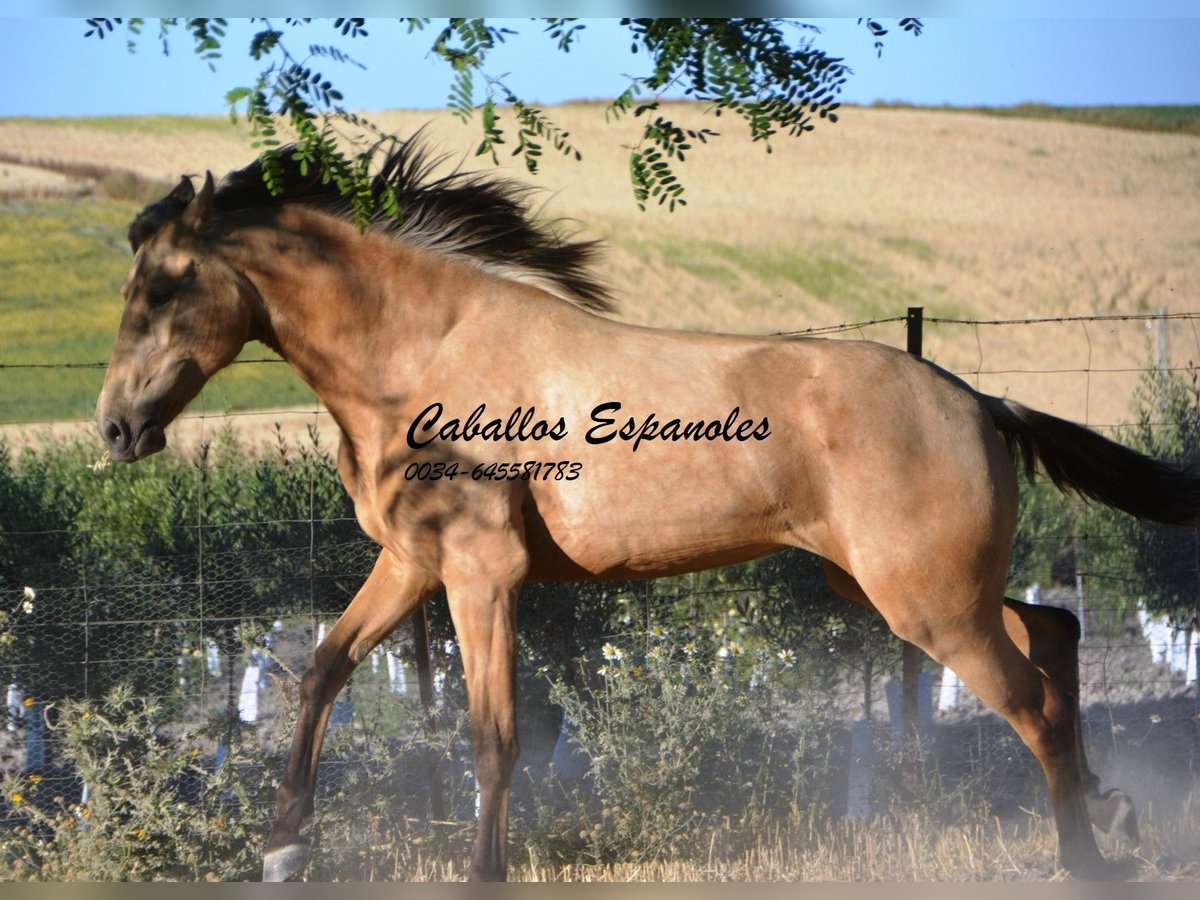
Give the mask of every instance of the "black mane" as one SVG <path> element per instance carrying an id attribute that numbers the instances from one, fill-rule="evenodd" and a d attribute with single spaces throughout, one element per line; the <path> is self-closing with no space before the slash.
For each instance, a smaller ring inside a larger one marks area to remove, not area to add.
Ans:
<path id="1" fill-rule="evenodd" d="M 607 287 L 589 270 L 598 250 L 598 242 L 570 240 L 555 223 L 537 223 L 527 201 L 534 188 L 511 181 L 459 170 L 435 177 L 432 172 L 441 162 L 415 139 L 400 142 L 388 153 L 371 185 L 375 211 L 370 227 L 427 249 L 472 260 L 476 264 L 510 278 L 533 283 L 584 308 L 607 313 L 617 308 Z M 280 193 L 272 193 L 265 182 L 261 158 L 224 177 L 217 187 L 213 200 L 214 215 L 297 203 L 352 222 L 355 217 L 350 202 L 316 164 L 304 171 L 291 146 L 280 149 L 274 158 L 278 165 Z M 130 235 L 151 233 L 182 211 L 182 206 L 168 197 L 145 208 L 130 227 Z M 396 197 L 399 217 L 384 212 L 383 199 L 389 190 Z"/>

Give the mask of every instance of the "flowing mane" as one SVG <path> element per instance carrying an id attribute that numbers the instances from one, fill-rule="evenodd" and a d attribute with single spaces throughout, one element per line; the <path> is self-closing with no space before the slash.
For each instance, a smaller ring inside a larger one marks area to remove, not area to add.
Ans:
<path id="1" fill-rule="evenodd" d="M 588 310 L 613 313 L 618 309 L 607 286 L 590 270 L 600 243 L 572 239 L 562 231 L 559 221 L 538 222 L 527 200 L 538 189 L 511 180 L 458 170 L 439 176 L 432 174 L 445 158 L 431 155 L 416 137 L 400 142 L 387 154 L 370 186 L 376 209 L 370 228 L 425 249 L 464 259 L 503 277 L 532 284 Z M 265 181 L 261 158 L 223 177 L 213 198 L 216 215 L 299 204 L 352 222 L 352 205 L 319 165 L 310 165 L 304 174 L 291 146 L 282 148 L 275 157 L 281 170 L 280 193 L 272 193 Z M 144 209 L 130 227 L 130 235 L 145 239 L 187 206 L 170 195 Z M 388 215 L 380 201 L 389 190 L 394 194 L 401 215 Z"/>

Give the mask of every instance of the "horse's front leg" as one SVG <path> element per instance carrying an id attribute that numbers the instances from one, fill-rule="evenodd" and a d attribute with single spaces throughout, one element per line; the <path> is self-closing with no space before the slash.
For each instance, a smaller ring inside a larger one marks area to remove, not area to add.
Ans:
<path id="1" fill-rule="evenodd" d="M 476 773 L 480 793 L 477 837 L 469 878 L 473 881 L 502 881 L 507 879 L 507 823 L 509 791 L 513 769 L 519 752 L 516 724 L 516 606 L 524 573 L 524 564 L 507 567 L 505 575 L 492 571 L 486 578 L 477 573 L 452 581 L 447 572 L 447 594 L 449 607 L 460 646 L 468 694 Z"/>
<path id="2" fill-rule="evenodd" d="M 361 660 L 428 599 L 438 586 L 436 582 L 386 551 L 382 552 L 371 574 L 316 651 L 301 683 L 299 713 L 294 737 L 277 796 L 276 817 L 267 842 L 263 868 L 263 881 L 282 881 L 300 872 L 309 857 L 308 842 L 300 836 L 300 827 L 312 811 L 318 761 L 333 701 Z"/>

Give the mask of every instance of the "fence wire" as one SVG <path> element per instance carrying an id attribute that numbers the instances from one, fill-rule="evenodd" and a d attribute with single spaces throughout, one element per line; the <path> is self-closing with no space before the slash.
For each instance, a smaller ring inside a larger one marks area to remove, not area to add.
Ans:
<path id="1" fill-rule="evenodd" d="M 41 422 L 3 425 L 4 463 L 0 473 L 0 661 L 6 689 L 0 772 L 43 772 L 62 781 L 61 791 L 84 790 L 76 774 L 57 767 L 52 736 L 56 705 L 72 699 L 98 699 L 119 682 L 163 703 L 180 729 L 216 720 L 283 726 L 286 702 L 316 643 L 363 581 L 378 551 L 358 530 L 344 497 L 325 491 L 334 470 L 332 422 L 316 404 L 298 411 L 188 414 L 180 424 L 196 436 L 160 474 L 158 494 L 125 475 L 116 488 L 79 502 L 60 482 L 105 476 L 85 471 L 88 449 L 56 450 L 62 434 Z M 1118 569 L 1090 551 L 1100 539 L 1086 531 L 1068 530 L 1038 535 L 1031 556 L 1060 554 L 1038 583 L 1026 584 L 1032 599 L 1073 609 L 1084 623 L 1080 678 L 1085 740 L 1092 763 L 1107 784 L 1120 784 L 1160 818 L 1184 815 L 1200 769 L 1200 695 L 1197 685 L 1200 568 L 1193 557 L 1185 574 L 1197 588 L 1162 616 L 1141 605 L 1143 572 Z M 1053 411 L 1122 437 L 1141 427 L 1166 431 L 1179 426 L 1158 407 L 1133 417 L 1131 401 L 1157 379 L 1188 376 L 1200 355 L 1199 314 L 1150 314 L 988 321 L 926 317 L 926 354 L 980 390 L 1019 397 L 1035 382 Z M 922 684 L 921 728 L 929 771 L 948 783 L 986 779 L 996 807 L 1027 805 L 1038 773 L 1011 730 L 930 662 Z M 361 666 L 334 714 L 334 727 L 357 728 L 391 704 L 416 709 L 413 642 L 400 632 Z M 825 698 L 840 715 L 848 748 L 856 721 L 866 721 L 884 745 L 898 733 L 897 666 L 887 663 L 872 667 L 846 650 L 835 662 L 842 674 Z M 902 346 L 905 316 L 789 332 L 793 336 L 867 337 Z M 452 645 L 437 646 L 441 704 L 461 706 L 463 693 Z M 686 602 L 703 609 L 735 609 L 747 589 L 695 586 Z M 248 428 L 271 441 L 247 451 L 221 450 L 221 434 Z M 172 503 L 181 515 L 152 534 L 137 529 L 139 510 L 148 514 Z M 35 367 L 0 364 L 0 398 L 8 393 L 5 378 Z M 97 369 L 93 362 L 37 364 L 49 370 Z M 223 749 L 219 730 L 204 751 L 216 763 Z M 552 728 L 548 740 L 527 751 L 548 757 L 556 739 Z M 0 828 L 15 814 L 9 802 L 0 797 Z M 64 440 L 79 440 L 91 426 L 83 421 Z M 288 437 L 275 423 L 287 418 L 298 423 Z M 725 630 L 746 627 L 736 615 L 721 622 Z M 1146 332 L 1131 352 L 1129 329 Z M 243 500 L 247 490 L 260 501 L 252 510 Z M 647 586 L 647 600 L 663 598 Z"/>

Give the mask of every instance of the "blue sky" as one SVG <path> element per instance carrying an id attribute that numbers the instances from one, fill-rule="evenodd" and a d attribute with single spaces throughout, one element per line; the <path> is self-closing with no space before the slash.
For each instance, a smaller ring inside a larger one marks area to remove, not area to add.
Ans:
<path id="1" fill-rule="evenodd" d="M 892 30 L 878 59 L 871 36 L 852 19 L 810 19 L 824 29 L 817 46 L 845 59 L 855 73 L 843 91 L 844 102 L 903 101 L 922 104 L 1005 105 L 1028 101 L 1073 104 L 1200 103 L 1200 17 L 1116 18 L 926 18 L 924 34 L 917 38 Z M 104 115 L 154 113 L 222 113 L 227 89 L 252 82 L 259 68 L 244 52 L 252 30 L 236 20 L 226 38 L 226 54 L 214 73 L 193 56 L 184 35 L 176 34 L 169 59 L 163 56 L 150 24 L 135 55 L 126 52 L 123 32 L 102 41 L 83 38 L 84 22 L 77 19 L 0 19 L 0 60 L 10 79 L 0 98 L 0 115 Z M 628 37 L 613 19 L 593 19 L 568 57 L 558 53 L 536 24 L 517 19 L 508 23 L 521 32 L 492 56 L 488 71 L 501 76 L 526 100 L 543 103 L 614 96 L 626 86 L 622 74 L 642 74 L 645 56 L 630 54 Z M 327 27 L 312 26 L 310 34 L 297 33 L 291 40 L 300 49 L 313 42 L 338 44 L 368 66 L 366 71 L 331 65 L 322 70 L 344 91 L 351 107 L 370 110 L 392 107 L 434 108 L 444 105 L 449 84 L 446 66 L 426 55 L 434 29 L 408 36 L 393 21 L 372 22 L 372 37 L 358 43 L 343 39 Z M 1196 4 L 1151 3 L 1131 12 L 1145 15 L 1187 10 Z"/>

